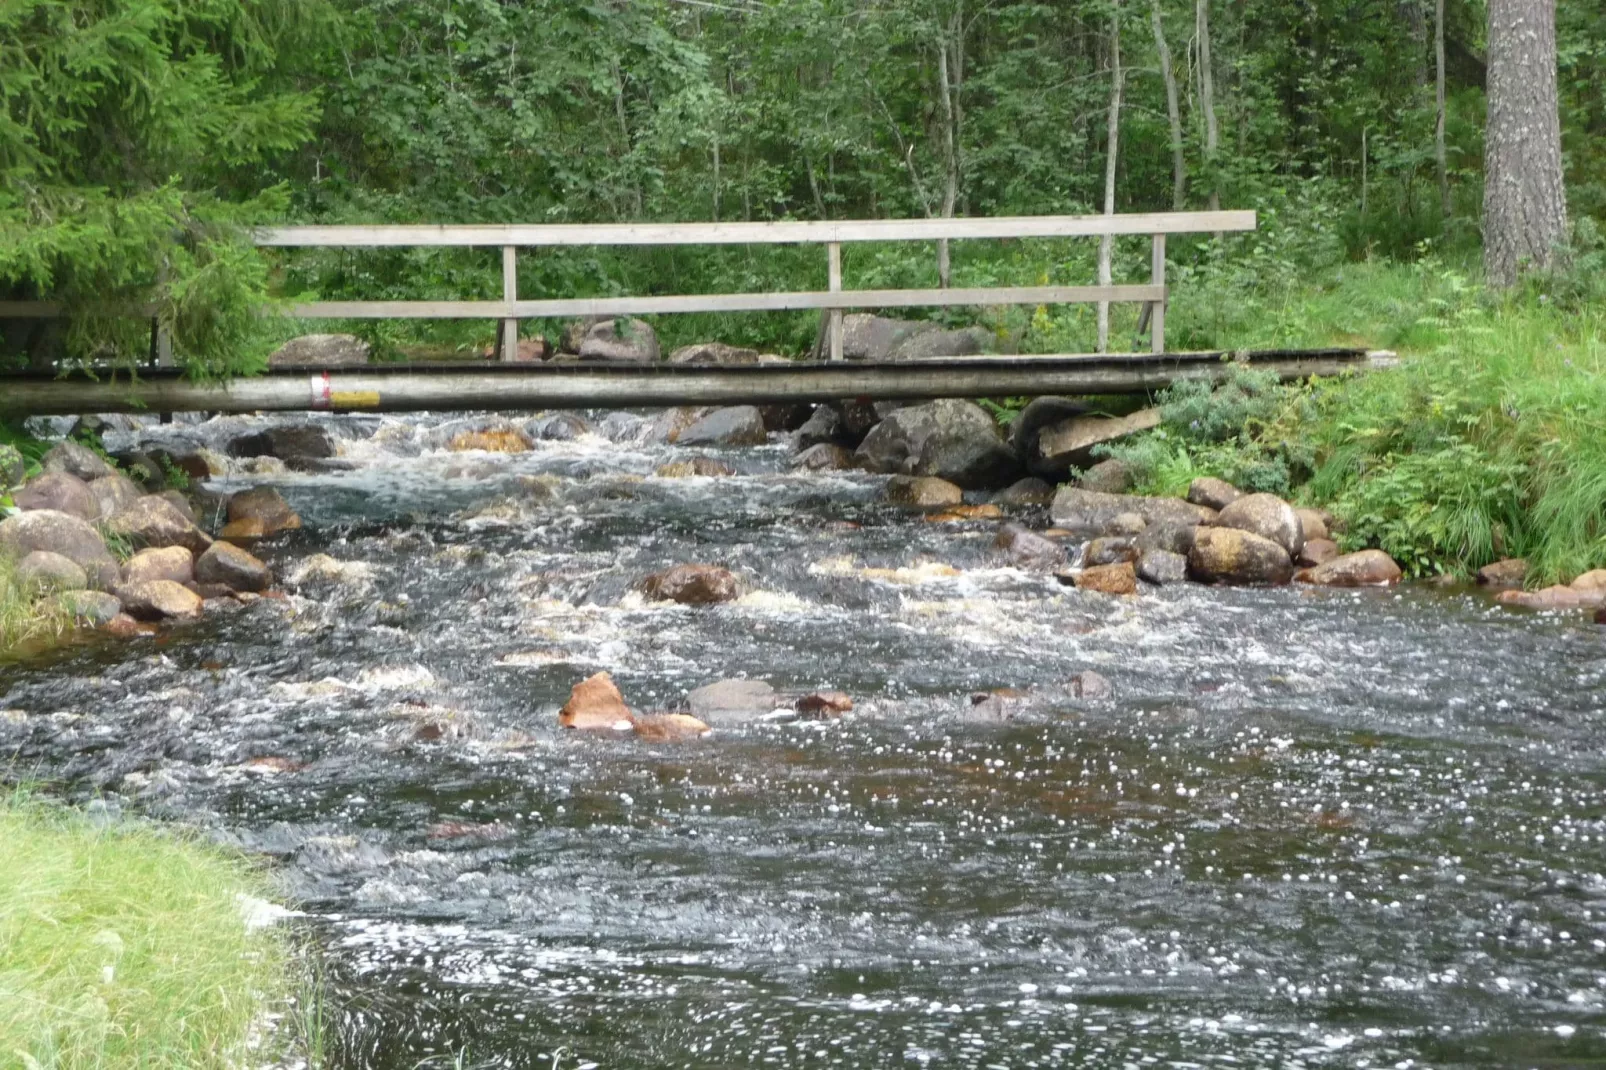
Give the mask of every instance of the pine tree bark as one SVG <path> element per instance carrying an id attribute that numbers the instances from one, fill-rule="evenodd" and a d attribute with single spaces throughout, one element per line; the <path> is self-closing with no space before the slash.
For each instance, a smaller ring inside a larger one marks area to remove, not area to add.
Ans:
<path id="1" fill-rule="evenodd" d="M 1186 172 L 1178 88 L 1169 47 L 1165 37 L 1160 0 L 1151 0 L 1151 20 L 1157 55 L 1166 95 L 1173 164 L 1173 210 L 1181 211 L 1185 208 L 1186 188 Z"/>
<path id="2" fill-rule="evenodd" d="M 1109 105 L 1103 209 L 1106 216 L 1114 214 L 1119 143 L 1120 117 L 1124 88 L 1124 77 L 1120 49 L 1120 2 L 1116 1 L 1111 15 L 1110 46 L 1111 90 Z M 1112 282 L 1113 237 L 1106 235 L 1101 238 L 1098 256 L 1098 282 L 1100 286 L 1109 286 Z M 1108 352 L 1110 304 L 1106 300 L 1097 304 L 1097 353 Z"/>
<path id="3" fill-rule="evenodd" d="M 1550 268 L 1568 232 L 1560 141 L 1554 0 L 1488 0 L 1488 103 L 1484 213 L 1484 263 L 1488 283 L 1501 288 L 1513 285 L 1525 268 Z"/>

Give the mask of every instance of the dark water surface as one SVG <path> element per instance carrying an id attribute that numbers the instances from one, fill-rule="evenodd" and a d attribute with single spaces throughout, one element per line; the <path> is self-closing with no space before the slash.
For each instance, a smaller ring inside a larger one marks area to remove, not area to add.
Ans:
<path id="1" fill-rule="evenodd" d="M 130 647 L 83 648 L 0 672 L 0 749 L 27 775 L 58 777 L 114 806 L 194 824 L 277 860 L 324 946 L 340 1004 L 335 1065 L 351 1070 L 486 1067 L 1404 1067 L 1601 1065 L 1606 1052 L 1606 639 L 1583 619 L 1516 615 L 1469 593 L 1165 590 L 1123 601 L 1001 566 L 990 548 L 993 524 L 932 525 L 879 507 L 877 477 L 788 475 L 782 447 L 724 453 L 740 477 L 661 480 L 652 469 L 691 451 L 633 445 L 630 419 L 610 419 L 618 443 L 592 435 L 511 457 L 439 453 L 440 420 L 346 421 L 348 472 L 233 476 L 219 485 L 278 484 L 309 527 L 262 550 L 293 592 Z M 782 690 L 845 689 L 859 708 L 840 723 L 770 721 L 673 746 L 561 735 L 554 714 L 576 681 L 606 668 L 637 709 L 670 709 L 689 689 L 727 676 L 763 677 Z M 645 604 L 631 586 L 645 573 L 683 560 L 728 564 L 749 586 L 740 602 L 710 609 Z M 1019 688 L 1008 724 L 974 717 L 970 694 Z M 1075 699 L 1068 680 L 1090 668 L 1112 681 L 1112 698 Z M 250 420 L 155 431 L 217 443 Z"/>

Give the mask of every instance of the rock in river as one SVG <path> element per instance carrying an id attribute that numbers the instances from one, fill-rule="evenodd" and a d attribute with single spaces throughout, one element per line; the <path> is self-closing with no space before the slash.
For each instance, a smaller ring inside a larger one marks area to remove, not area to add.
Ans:
<path id="1" fill-rule="evenodd" d="M 1184 554 L 1157 548 L 1144 549 L 1137 566 L 1138 577 L 1144 581 L 1159 586 L 1173 585 L 1185 581 L 1187 573 L 1187 558 Z"/>
<path id="2" fill-rule="evenodd" d="M 1201 582 L 1240 585 L 1278 585 L 1288 583 L 1293 573 L 1291 558 L 1281 545 L 1254 533 L 1234 528 L 1204 527 L 1198 530 L 1188 558 L 1189 573 Z"/>
<path id="3" fill-rule="evenodd" d="M 696 457 L 689 460 L 669 463 L 658 467 L 655 472 L 658 477 L 666 478 L 716 477 L 737 475 L 735 468 L 725 462 L 710 457 Z"/>
<path id="4" fill-rule="evenodd" d="M 1193 527 L 1209 517 L 1209 511 L 1178 499 L 1109 494 L 1063 485 L 1056 494 L 1051 509 L 1051 517 L 1056 526 L 1066 529 L 1076 536 L 1087 538 L 1110 534 L 1131 534 L 1129 521 L 1120 521 L 1123 516 L 1139 518 L 1145 526 L 1165 525 Z"/>
<path id="5" fill-rule="evenodd" d="M 854 456 L 851 450 L 832 442 L 819 442 L 803 450 L 792 459 L 791 466 L 795 469 L 806 471 L 839 471 L 852 469 L 855 465 Z"/>
<path id="6" fill-rule="evenodd" d="M 224 539 L 259 538 L 287 530 L 299 529 L 302 525 L 301 519 L 278 492 L 270 487 L 260 487 L 238 493 L 229 498 L 227 506 L 227 524 L 221 533 Z"/>
<path id="7" fill-rule="evenodd" d="M 854 710 L 854 702 L 850 696 L 840 691 L 824 691 L 811 693 L 800 697 L 796 700 L 794 707 L 801 717 L 817 720 L 834 719 Z"/>
<path id="8" fill-rule="evenodd" d="M 866 435 L 855 456 L 869 471 L 938 477 L 967 489 L 989 489 L 1005 486 L 1020 475 L 1018 459 L 1001 437 L 994 418 L 974 403 L 955 399 L 946 399 L 892 411 Z"/>
<path id="9" fill-rule="evenodd" d="M 1045 571 L 1053 571 L 1064 566 L 1066 559 L 1066 550 L 1061 545 L 1041 535 L 1029 531 L 1015 524 L 1006 524 L 1000 530 L 994 541 L 994 548 L 1002 551 L 1009 563 L 1023 569 Z"/>
<path id="10" fill-rule="evenodd" d="M 181 546 L 196 554 L 204 552 L 212 540 L 168 501 L 157 495 L 146 495 L 137 499 L 109 520 L 106 526 L 108 531 L 126 538 L 136 545 L 158 547 Z"/>
<path id="11" fill-rule="evenodd" d="M 154 580 L 118 588 L 116 593 L 126 613 L 139 620 L 183 620 L 200 618 L 203 608 L 203 600 L 198 594 L 179 584 L 168 580 Z"/>
<path id="12" fill-rule="evenodd" d="M 1246 531 L 1276 543 L 1281 546 L 1291 560 L 1300 553 L 1304 540 L 1303 526 L 1297 513 L 1288 503 L 1272 494 L 1256 493 L 1239 498 L 1224 506 L 1214 521 L 1215 526 Z"/>
<path id="13" fill-rule="evenodd" d="M 195 563 L 194 571 L 196 581 L 201 584 L 220 585 L 234 591 L 261 592 L 271 583 L 271 573 L 267 565 L 250 553 L 226 541 L 219 540 L 214 542 Z"/>
<path id="14" fill-rule="evenodd" d="M 131 586 L 157 580 L 167 580 L 182 584 L 188 584 L 195 580 L 193 555 L 187 548 L 180 546 L 146 548 L 138 552 L 124 564 L 122 574 L 122 585 Z"/>
<path id="15" fill-rule="evenodd" d="M 1137 579 L 1134 567 L 1129 561 L 1085 568 L 1075 576 L 1075 586 L 1079 589 L 1091 590 L 1109 594 L 1123 595 L 1134 594 L 1137 589 Z"/>
<path id="16" fill-rule="evenodd" d="M 740 586 L 736 576 L 727 569 L 705 564 L 680 564 L 645 578 L 639 587 L 649 599 L 693 605 L 734 601 L 739 596 Z"/>
<path id="17" fill-rule="evenodd" d="M 674 438 L 677 444 L 687 446 L 738 446 L 763 445 L 767 440 L 768 434 L 760 411 L 756 406 L 744 405 L 716 409 L 687 426 Z"/>
<path id="18" fill-rule="evenodd" d="M 1336 557 L 1322 564 L 1301 571 L 1296 578 L 1302 582 L 1331 587 L 1384 586 L 1398 583 L 1402 574 L 1398 565 L 1388 554 L 1380 550 L 1370 549 Z"/>
<path id="19" fill-rule="evenodd" d="M 959 486 L 936 477 L 906 476 L 894 476 L 888 482 L 885 489 L 886 500 L 892 504 L 920 508 L 932 508 L 959 505 L 963 499 L 963 491 Z"/>
<path id="20" fill-rule="evenodd" d="M 559 723 L 561 727 L 587 731 L 626 732 L 633 727 L 634 719 L 622 696 L 607 672 L 600 672 L 574 686 L 568 701 L 559 711 Z"/>
<path id="21" fill-rule="evenodd" d="M 696 717 L 713 726 L 745 723 L 773 712 L 779 704 L 776 690 L 763 680 L 731 679 L 716 682 L 693 690 L 686 697 L 686 708 Z"/>
<path id="22" fill-rule="evenodd" d="M 1476 571 L 1477 584 L 1498 588 L 1521 587 L 1525 580 L 1528 569 L 1528 562 L 1523 558 L 1501 560 L 1484 566 Z"/>
<path id="23" fill-rule="evenodd" d="M 1307 539 L 1296 559 L 1296 563 L 1303 567 L 1309 568 L 1322 565 L 1340 556 L 1340 549 L 1336 543 L 1326 538 Z"/>
<path id="24" fill-rule="evenodd" d="M 1094 567 L 1125 562 L 1135 564 L 1139 561 L 1142 553 L 1132 537 L 1110 536 L 1093 539 L 1088 542 L 1084 551 L 1083 562 L 1084 567 Z"/>
<path id="25" fill-rule="evenodd" d="M 655 742 L 663 742 L 701 738 L 708 735 L 711 730 L 708 724 L 691 715 L 676 713 L 665 713 L 639 716 L 634 720 L 634 731 L 638 737 Z"/>

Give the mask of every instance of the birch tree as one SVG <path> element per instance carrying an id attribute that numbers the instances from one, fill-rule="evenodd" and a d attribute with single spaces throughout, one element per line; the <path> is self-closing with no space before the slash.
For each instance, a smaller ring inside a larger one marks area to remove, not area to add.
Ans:
<path id="1" fill-rule="evenodd" d="M 1119 145 L 1120 117 L 1124 87 L 1124 76 L 1120 47 L 1120 2 L 1116 0 L 1110 16 L 1109 50 L 1111 86 L 1107 124 L 1107 145 L 1103 205 L 1104 215 L 1114 215 Z M 1098 284 L 1108 287 L 1112 282 L 1113 236 L 1106 235 L 1101 238 L 1098 256 Z M 1097 352 L 1108 352 L 1110 302 L 1100 301 L 1097 307 Z"/>

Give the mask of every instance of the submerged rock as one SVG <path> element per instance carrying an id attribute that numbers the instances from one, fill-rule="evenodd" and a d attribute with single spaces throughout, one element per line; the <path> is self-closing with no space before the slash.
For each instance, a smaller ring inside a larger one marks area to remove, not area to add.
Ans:
<path id="1" fill-rule="evenodd" d="M 1004 514 L 998 505 L 990 503 L 979 504 L 962 504 L 954 505 L 935 513 L 928 513 L 924 518 L 927 522 L 940 523 L 1000 519 Z"/>
<path id="2" fill-rule="evenodd" d="M 1288 583 L 1292 576 L 1292 562 L 1286 550 L 1278 543 L 1249 531 L 1234 528 L 1202 527 L 1197 532 L 1188 559 L 1189 573 L 1200 582 L 1239 585 L 1278 585 Z"/>
<path id="3" fill-rule="evenodd" d="M 1291 560 L 1299 553 L 1304 541 L 1303 529 L 1299 516 L 1288 503 L 1272 494 L 1254 493 L 1234 500 L 1221 509 L 1213 523 L 1217 527 L 1247 531 L 1280 545 Z"/>
<path id="4" fill-rule="evenodd" d="M 1581 589 L 1566 585 L 1554 585 L 1533 591 L 1511 589 L 1499 591 L 1496 598 L 1500 603 L 1541 610 L 1592 609 L 1606 605 L 1606 589 Z"/>
<path id="5" fill-rule="evenodd" d="M 1295 578 L 1302 582 L 1321 586 L 1346 587 L 1393 585 L 1400 580 L 1402 573 L 1396 562 L 1385 551 L 1370 549 L 1333 558 L 1319 565 L 1301 571 Z"/>
<path id="6" fill-rule="evenodd" d="M 574 686 L 567 702 L 559 711 L 558 720 L 560 727 L 586 731 L 622 732 L 631 730 L 635 720 L 608 672 L 599 672 Z"/>
<path id="7" fill-rule="evenodd" d="M 648 598 L 659 601 L 671 601 L 691 605 L 711 604 L 732 601 L 739 596 L 740 586 L 736 576 L 725 568 L 703 564 L 681 564 L 644 578 L 639 587 Z"/>
<path id="8" fill-rule="evenodd" d="M 704 457 L 697 457 L 689 460 L 674 462 L 660 466 L 655 473 L 660 478 L 716 477 L 737 475 L 736 469 L 724 462 L 716 459 Z"/>
<path id="9" fill-rule="evenodd" d="M 240 458 L 274 457 L 292 466 L 305 466 L 337 456 L 338 450 L 336 438 L 328 428 L 318 424 L 304 423 L 272 427 L 235 438 L 228 445 L 229 455 Z"/>
<path id="10" fill-rule="evenodd" d="M 16 508 L 26 511 L 48 510 L 68 514 L 87 521 L 94 521 L 101 518 L 99 501 L 88 485 L 79 477 L 63 471 L 45 472 L 29 481 L 11 496 Z"/>
<path id="11" fill-rule="evenodd" d="M 854 703 L 851 697 L 840 691 L 824 691 L 811 693 L 798 698 L 794 704 L 794 708 L 803 718 L 821 720 L 838 718 L 854 709 Z"/>
<path id="12" fill-rule="evenodd" d="M 707 723 L 691 715 L 676 713 L 664 713 L 636 717 L 633 725 L 635 733 L 638 737 L 655 742 L 663 742 L 702 738 L 710 734 L 711 728 Z"/>
<path id="13" fill-rule="evenodd" d="M 1124 561 L 1117 563 L 1094 566 L 1082 569 L 1075 577 L 1075 586 L 1079 589 L 1092 590 L 1107 594 L 1126 595 L 1137 593 L 1137 579 L 1136 572 L 1132 563 Z"/>
<path id="14" fill-rule="evenodd" d="M 745 723 L 764 716 L 774 711 L 779 704 L 776 690 L 763 680 L 731 679 L 716 682 L 693 690 L 686 696 L 685 705 L 694 716 L 713 726 Z"/>
<path id="15" fill-rule="evenodd" d="M 1087 700 L 1097 700 L 1110 697 L 1113 693 L 1113 688 L 1109 680 L 1101 674 L 1092 670 L 1083 670 L 1070 677 L 1069 690 L 1074 697 Z"/>

